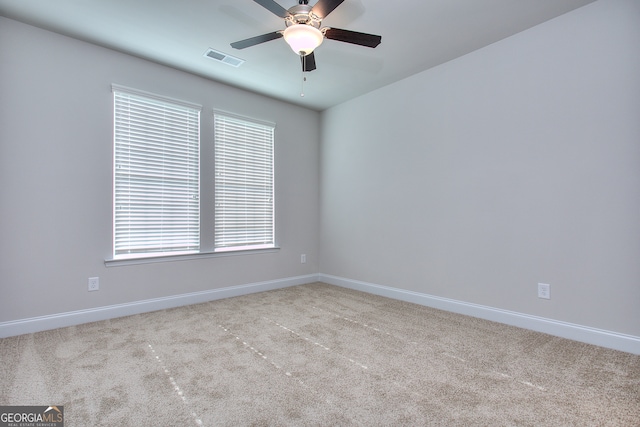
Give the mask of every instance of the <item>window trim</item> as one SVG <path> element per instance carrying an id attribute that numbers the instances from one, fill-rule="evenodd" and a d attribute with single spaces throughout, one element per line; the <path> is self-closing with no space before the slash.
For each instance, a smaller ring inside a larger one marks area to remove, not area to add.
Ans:
<path id="1" fill-rule="evenodd" d="M 111 84 L 112 92 L 118 91 L 130 93 L 130 94 L 144 97 L 153 99 L 158 101 L 172 103 L 186 107 L 200 110 L 202 113 L 203 107 L 201 104 L 191 102 L 168 96 L 161 95 L 117 84 Z"/>
<path id="2" fill-rule="evenodd" d="M 145 256 L 126 258 L 113 258 L 105 259 L 104 263 L 106 267 L 114 267 L 132 265 L 137 265 L 169 262 L 182 261 L 188 261 L 235 256 L 244 256 L 279 252 L 280 248 L 278 245 L 273 247 L 257 249 L 257 248 L 241 250 L 217 251 L 207 251 L 191 253 L 150 256 Z"/>

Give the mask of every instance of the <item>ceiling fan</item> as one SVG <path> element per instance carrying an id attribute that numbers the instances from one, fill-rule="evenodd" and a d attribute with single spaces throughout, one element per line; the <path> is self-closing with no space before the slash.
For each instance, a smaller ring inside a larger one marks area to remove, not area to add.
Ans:
<path id="1" fill-rule="evenodd" d="M 345 0 L 320 0 L 312 7 L 308 5 L 308 0 L 298 0 L 298 5 L 285 9 L 273 0 L 253 0 L 276 15 L 284 19 L 286 29 L 257 36 L 231 43 L 231 48 L 242 49 L 266 42 L 284 37 L 285 40 L 296 54 L 300 55 L 301 59 L 303 72 L 309 72 L 316 69 L 314 49 L 320 45 L 324 38 L 374 48 L 380 44 L 382 36 L 329 27 L 321 27 L 322 20 Z"/>

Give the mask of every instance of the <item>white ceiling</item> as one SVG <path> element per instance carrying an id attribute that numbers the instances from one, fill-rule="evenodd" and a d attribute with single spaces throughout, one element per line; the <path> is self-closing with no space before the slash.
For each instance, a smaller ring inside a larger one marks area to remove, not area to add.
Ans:
<path id="1" fill-rule="evenodd" d="M 306 74 L 305 97 L 301 97 L 302 75 L 299 57 L 293 53 L 282 38 L 241 50 L 232 49 L 229 43 L 285 28 L 283 20 L 251 0 L 0 0 L 0 15 L 154 61 L 218 81 L 314 109 L 322 110 L 478 49 L 589 3 L 595 0 L 429 0 L 400 2 L 387 0 L 346 0 L 324 19 L 321 25 L 380 35 L 383 43 L 374 49 L 326 39 L 316 51 L 317 70 Z M 209 47 L 246 60 L 242 66 L 236 68 L 202 56 Z M 297 0 L 275 0 L 286 9 L 297 4 Z M 309 0 L 311 7 L 317 0 Z"/>

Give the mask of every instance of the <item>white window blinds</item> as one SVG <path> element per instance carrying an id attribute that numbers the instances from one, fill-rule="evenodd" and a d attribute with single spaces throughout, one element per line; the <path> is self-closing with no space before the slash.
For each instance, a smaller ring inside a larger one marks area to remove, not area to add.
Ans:
<path id="1" fill-rule="evenodd" d="M 274 126 L 217 112 L 214 115 L 215 160 L 215 247 L 217 251 L 264 248 L 274 246 Z"/>
<path id="2" fill-rule="evenodd" d="M 200 140 L 199 129 L 200 107 L 114 86 L 114 257 L 120 258 L 142 254 L 156 255 L 198 251 L 200 238 L 199 165 Z"/>

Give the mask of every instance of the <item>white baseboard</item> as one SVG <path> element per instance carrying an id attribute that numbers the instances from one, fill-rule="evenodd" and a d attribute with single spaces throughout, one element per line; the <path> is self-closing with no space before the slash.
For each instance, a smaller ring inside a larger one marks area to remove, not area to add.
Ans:
<path id="1" fill-rule="evenodd" d="M 194 304 L 243 295 L 310 283 L 318 280 L 318 274 L 307 275 L 222 288 L 204 291 L 139 301 L 70 312 L 56 314 L 0 323 L 0 338 L 36 332 L 81 324 L 165 309 Z"/>
<path id="2" fill-rule="evenodd" d="M 527 329 L 590 344 L 640 355 L 640 337 L 603 330 L 501 309 L 405 290 L 358 281 L 324 274 L 320 274 L 318 280 L 325 283 L 391 298 L 447 311 L 484 319 Z"/>
<path id="3" fill-rule="evenodd" d="M 148 312 L 272 290 L 319 281 L 330 284 L 443 310 L 493 321 L 549 334 L 560 337 L 604 347 L 640 355 L 640 337 L 613 332 L 486 306 L 385 286 L 323 274 L 308 275 L 247 284 L 191 293 L 82 310 L 0 323 L 0 338 L 53 329 Z"/>

